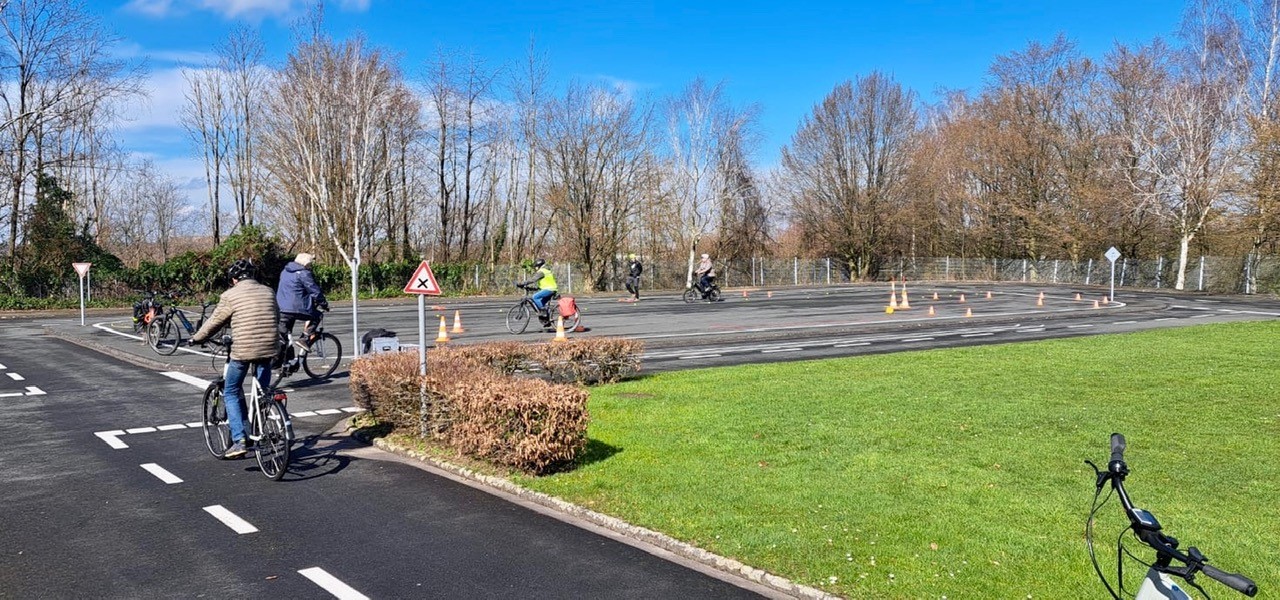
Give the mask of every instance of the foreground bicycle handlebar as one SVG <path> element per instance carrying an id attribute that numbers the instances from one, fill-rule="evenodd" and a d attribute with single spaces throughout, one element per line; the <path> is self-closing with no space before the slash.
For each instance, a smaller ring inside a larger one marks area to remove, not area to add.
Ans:
<path id="1" fill-rule="evenodd" d="M 1120 500 L 1135 536 L 1156 552 L 1156 561 L 1152 563 L 1147 577 L 1138 593 L 1138 598 L 1157 597 L 1186 597 L 1171 595 L 1165 591 L 1180 592 L 1175 585 L 1158 585 L 1151 582 L 1161 582 L 1162 574 L 1180 577 L 1207 597 L 1207 593 L 1195 582 L 1196 575 L 1200 573 L 1250 597 L 1256 596 L 1257 586 L 1250 579 L 1242 575 L 1223 571 L 1209 564 L 1207 558 L 1195 547 L 1189 547 L 1185 553 L 1178 549 L 1179 540 L 1164 533 L 1157 519 L 1148 511 L 1135 507 L 1123 484 L 1130 472 L 1124 458 L 1126 443 L 1125 436 L 1113 432 L 1110 441 L 1110 458 L 1105 471 L 1100 469 L 1090 461 L 1084 461 L 1095 469 L 1096 489 L 1094 504 L 1086 529 L 1086 538 L 1097 574 L 1114 598 L 1120 598 L 1104 577 L 1094 555 L 1092 541 L 1093 516 L 1101 506 L 1097 501 L 1107 482 Z M 1122 545 L 1117 550 L 1117 579 L 1122 578 Z M 1171 566 L 1175 560 L 1185 566 Z M 1118 582 L 1123 592 L 1123 580 Z"/>

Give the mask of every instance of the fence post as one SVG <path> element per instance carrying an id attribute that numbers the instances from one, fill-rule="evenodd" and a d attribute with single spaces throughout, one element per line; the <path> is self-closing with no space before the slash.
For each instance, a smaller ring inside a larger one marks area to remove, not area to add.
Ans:
<path id="1" fill-rule="evenodd" d="M 571 294 L 573 293 L 572 288 L 572 264 L 568 262 L 567 269 L 568 276 L 567 281 L 568 293 Z"/>
<path id="2" fill-rule="evenodd" d="M 793 264 L 793 285 L 798 286 L 798 257 L 795 257 Z"/>
<path id="3" fill-rule="evenodd" d="M 479 278 L 480 265 L 476 263 L 475 268 L 475 286 L 478 291 L 480 287 L 480 276 Z"/>
<path id="4" fill-rule="evenodd" d="M 1024 258 L 1022 261 L 1022 282 L 1026 283 L 1028 279 L 1028 269 L 1027 260 Z"/>
<path id="5" fill-rule="evenodd" d="M 829 287 L 831 284 L 831 262 L 829 257 L 826 258 L 826 282 Z"/>
<path id="6" fill-rule="evenodd" d="M 1085 285 L 1090 285 L 1092 267 L 1093 259 L 1091 258 L 1088 260 L 1086 272 Z"/>
<path id="7" fill-rule="evenodd" d="M 1123 287 L 1126 275 L 1127 269 L 1127 258 L 1122 260 L 1122 270 L 1120 280 L 1120 286 Z"/>
<path id="8" fill-rule="evenodd" d="M 1158 260 L 1156 278 L 1156 287 L 1157 289 L 1161 288 L 1162 279 L 1163 263 L 1163 256 L 1159 256 Z"/>
<path id="9" fill-rule="evenodd" d="M 752 256 L 751 259 L 750 275 L 751 277 L 751 286 L 754 287 L 755 285 L 755 265 L 756 257 Z"/>
<path id="10" fill-rule="evenodd" d="M 950 260 L 949 256 L 945 257 L 944 270 L 944 280 L 950 280 L 949 264 Z"/>
<path id="11" fill-rule="evenodd" d="M 1246 255 L 1244 285 L 1244 294 L 1250 294 L 1250 281 L 1251 263 L 1252 251 Z"/>
<path id="12" fill-rule="evenodd" d="M 1204 270 L 1205 258 L 1203 255 L 1200 257 L 1199 272 L 1199 276 L 1198 291 L 1203 291 L 1204 287 Z"/>
<path id="13" fill-rule="evenodd" d="M 1058 276 L 1059 260 L 1055 258 L 1054 264 L 1054 268 L 1052 278 L 1053 283 L 1058 283 Z"/>

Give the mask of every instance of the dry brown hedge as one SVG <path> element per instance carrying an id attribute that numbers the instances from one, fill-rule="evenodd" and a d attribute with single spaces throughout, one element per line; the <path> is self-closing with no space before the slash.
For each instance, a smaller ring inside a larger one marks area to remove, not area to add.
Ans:
<path id="1" fill-rule="evenodd" d="M 355 404 L 370 411 L 379 420 L 404 431 L 414 431 L 463 454 L 536 475 L 570 463 L 586 442 L 588 392 L 578 386 L 559 382 L 584 382 L 614 381 L 639 369 L 640 343 L 627 340 L 591 339 L 555 344 L 532 345 L 509 342 L 481 344 L 429 351 L 426 379 L 418 375 L 418 353 L 410 352 L 371 355 L 352 362 L 350 386 Z M 419 391 L 425 382 L 425 408 Z M 550 378 L 522 376 L 530 374 Z"/>

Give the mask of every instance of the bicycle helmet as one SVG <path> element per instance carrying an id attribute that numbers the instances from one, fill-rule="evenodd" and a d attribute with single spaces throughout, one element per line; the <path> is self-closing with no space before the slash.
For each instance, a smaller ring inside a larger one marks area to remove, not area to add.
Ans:
<path id="1" fill-rule="evenodd" d="M 247 259 L 239 259 L 232 264 L 227 270 L 227 274 L 230 279 L 237 280 L 251 278 L 255 275 L 256 269 L 253 263 Z"/>
<path id="2" fill-rule="evenodd" d="M 534 261 L 533 265 L 534 269 L 539 269 L 543 267 L 546 263 L 545 259 L 539 258 Z"/>

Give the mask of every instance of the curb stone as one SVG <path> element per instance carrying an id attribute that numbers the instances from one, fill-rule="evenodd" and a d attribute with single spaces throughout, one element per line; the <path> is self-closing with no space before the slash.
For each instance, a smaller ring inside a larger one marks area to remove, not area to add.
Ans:
<path id="1" fill-rule="evenodd" d="M 618 518 L 603 514 L 546 494 L 524 488 L 502 478 L 486 475 L 389 442 L 382 438 L 373 438 L 372 443 L 382 450 L 423 462 L 452 474 L 591 523 L 632 539 L 639 540 L 698 563 L 751 581 L 796 598 L 807 600 L 834 600 L 840 598 L 819 589 L 804 585 L 675 539 L 665 534 L 628 523 Z"/>

